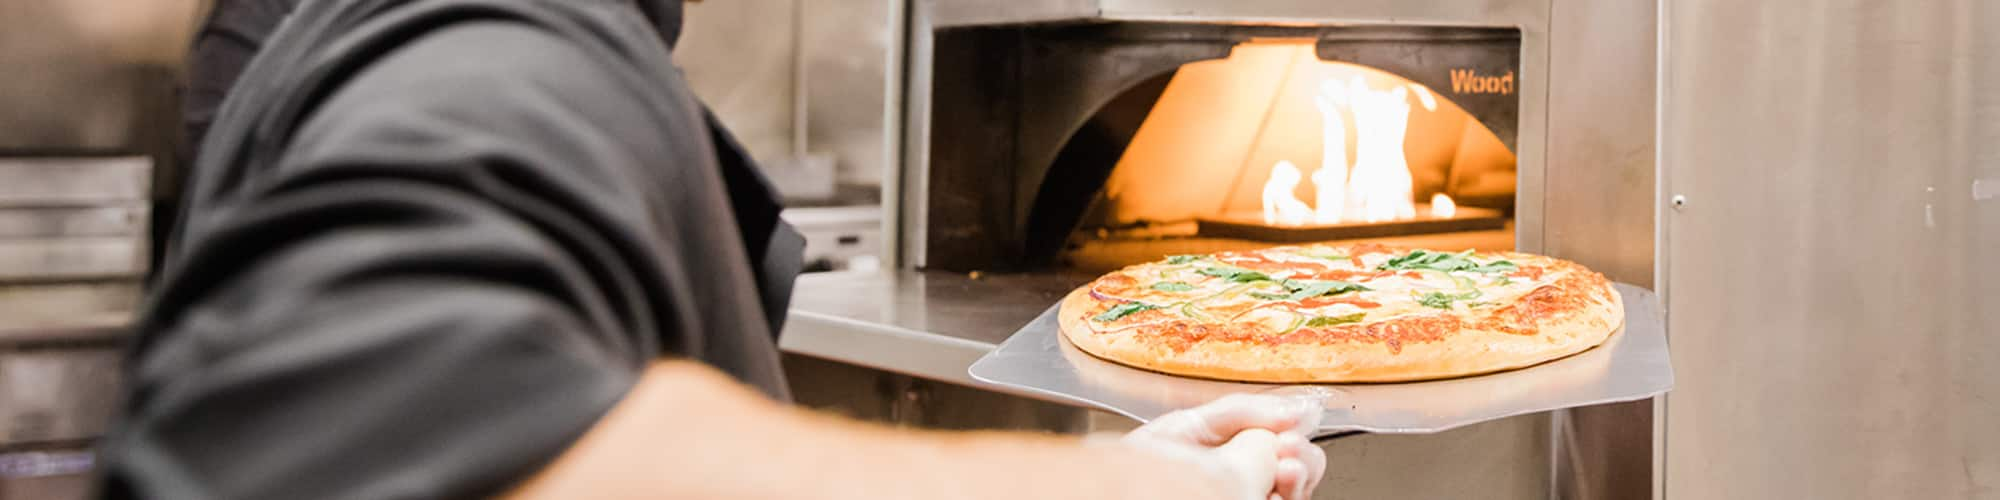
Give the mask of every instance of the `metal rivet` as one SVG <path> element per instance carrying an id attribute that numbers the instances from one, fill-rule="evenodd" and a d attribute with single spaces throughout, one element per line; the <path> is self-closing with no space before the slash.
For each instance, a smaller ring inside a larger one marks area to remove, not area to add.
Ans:
<path id="1" fill-rule="evenodd" d="M 1671 203 L 1674 209 L 1678 211 L 1684 208 L 1687 203 L 1687 199 L 1685 195 L 1675 194 L 1671 199 Z"/>

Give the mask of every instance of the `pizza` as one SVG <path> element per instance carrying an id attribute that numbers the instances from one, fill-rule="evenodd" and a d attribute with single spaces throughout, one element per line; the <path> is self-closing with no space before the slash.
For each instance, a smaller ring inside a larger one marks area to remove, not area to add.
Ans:
<path id="1" fill-rule="evenodd" d="M 1094 356 L 1130 366 L 1179 375 L 1257 382 L 1392 382 L 1455 377 L 1520 368 L 1578 353 L 1601 343 L 1623 324 L 1623 308 L 1617 293 L 1602 275 L 1569 261 L 1518 252 L 1445 252 L 1363 244 L 1288 246 L 1202 255 L 1177 255 L 1111 272 L 1067 295 L 1058 310 L 1061 333 L 1072 345 Z"/>

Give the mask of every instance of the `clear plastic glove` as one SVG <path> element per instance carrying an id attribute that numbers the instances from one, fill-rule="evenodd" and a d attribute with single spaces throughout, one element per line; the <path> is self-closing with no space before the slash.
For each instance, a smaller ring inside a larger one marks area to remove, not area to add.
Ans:
<path id="1" fill-rule="evenodd" d="M 1204 405 L 1166 414 L 1134 430 L 1119 440 L 1123 443 L 1164 456 L 1201 465 L 1226 482 L 1233 498 L 1245 500 L 1305 500 L 1323 477 L 1326 459 L 1323 451 L 1306 438 L 1318 425 L 1324 394 L 1303 393 L 1286 396 L 1240 394 L 1227 396 Z"/>

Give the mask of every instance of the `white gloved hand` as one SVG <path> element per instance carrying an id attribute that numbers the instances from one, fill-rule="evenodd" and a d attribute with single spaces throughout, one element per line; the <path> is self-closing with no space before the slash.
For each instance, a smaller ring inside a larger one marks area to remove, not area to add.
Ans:
<path id="1" fill-rule="evenodd" d="M 1308 498 L 1324 473 L 1325 453 L 1305 437 L 1318 426 L 1323 396 L 1310 395 L 1287 397 L 1264 395 L 1237 394 L 1224 397 L 1204 405 L 1166 414 L 1136 429 L 1119 440 L 1123 443 L 1161 455 L 1200 465 L 1225 482 L 1233 498 L 1244 500 L 1302 500 Z"/>

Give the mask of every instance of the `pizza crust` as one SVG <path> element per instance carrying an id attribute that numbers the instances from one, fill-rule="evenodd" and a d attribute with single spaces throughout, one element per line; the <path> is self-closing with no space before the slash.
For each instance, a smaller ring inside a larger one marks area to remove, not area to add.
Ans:
<path id="1" fill-rule="evenodd" d="M 1519 334 L 1476 328 L 1459 329 L 1435 341 L 1400 344 L 1400 350 L 1379 342 L 1311 342 L 1272 344 L 1236 341 L 1195 342 L 1180 351 L 1142 337 L 1145 327 L 1098 333 L 1087 322 L 1098 301 L 1090 296 L 1089 285 L 1072 292 L 1063 300 L 1058 314 L 1061 333 L 1073 345 L 1094 356 L 1122 364 L 1171 374 L 1237 381 L 1293 383 L 1399 382 L 1467 376 L 1527 367 L 1581 352 L 1601 343 L 1622 326 L 1623 305 L 1607 280 L 1579 267 L 1573 272 L 1590 273 L 1588 299 L 1583 307 L 1539 321 L 1532 334 Z"/>

